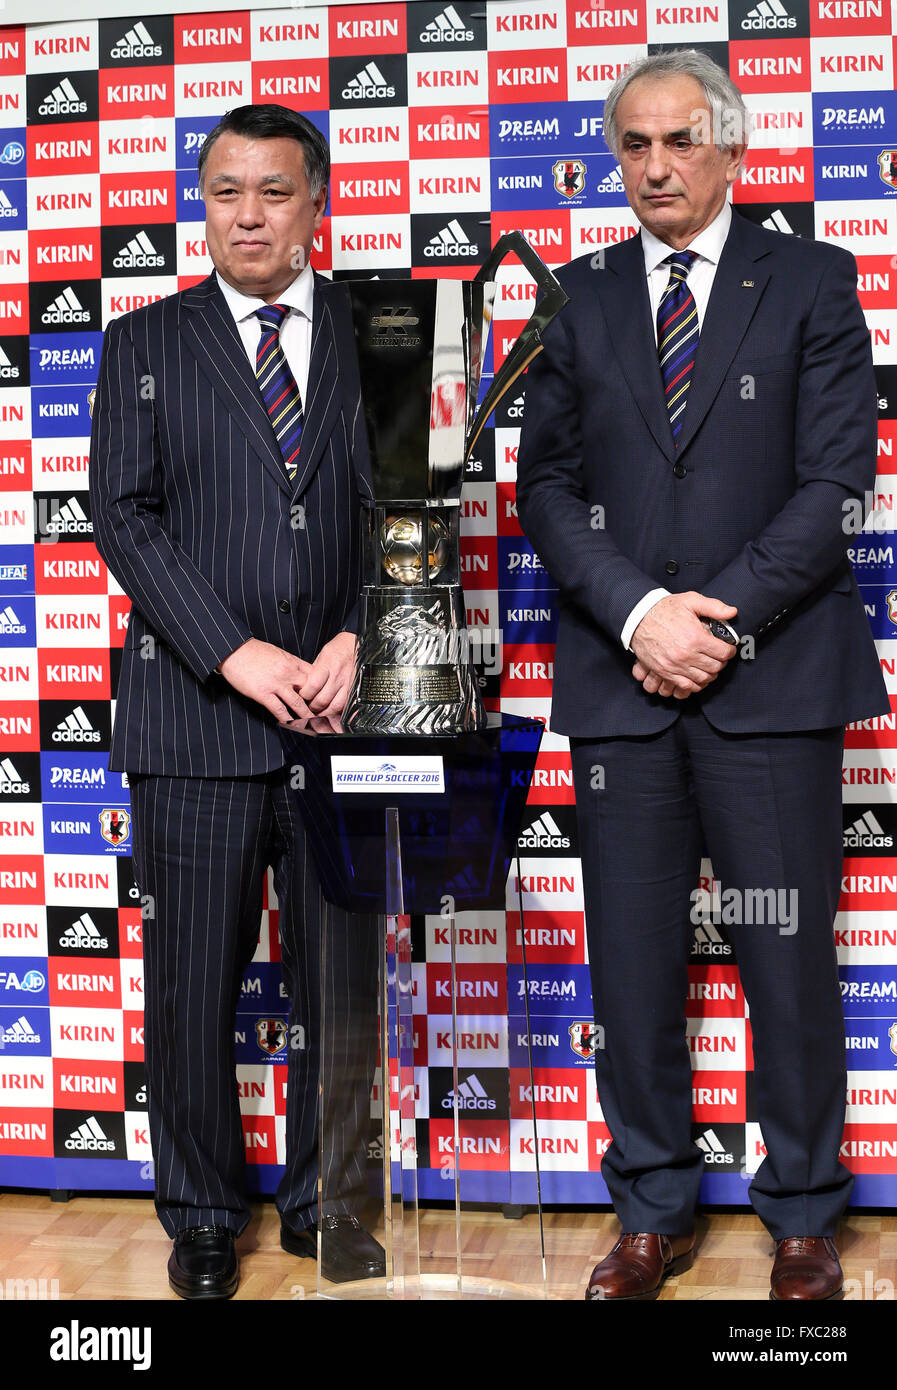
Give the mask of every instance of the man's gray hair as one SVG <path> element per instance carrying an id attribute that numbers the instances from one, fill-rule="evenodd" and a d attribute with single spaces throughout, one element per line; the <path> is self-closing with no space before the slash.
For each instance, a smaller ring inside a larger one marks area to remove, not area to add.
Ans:
<path id="1" fill-rule="evenodd" d="M 749 115 L 741 94 L 726 71 L 700 50 L 679 49 L 659 52 L 636 60 L 620 75 L 609 91 L 604 108 L 604 140 L 616 159 L 620 157 L 619 140 L 615 119 L 616 108 L 623 93 L 634 80 L 641 79 L 660 80 L 673 76 L 693 77 L 701 86 L 711 113 L 712 132 L 703 132 L 696 144 L 709 135 L 720 149 L 747 141 L 749 130 Z M 699 125 L 696 113 L 695 124 Z"/>

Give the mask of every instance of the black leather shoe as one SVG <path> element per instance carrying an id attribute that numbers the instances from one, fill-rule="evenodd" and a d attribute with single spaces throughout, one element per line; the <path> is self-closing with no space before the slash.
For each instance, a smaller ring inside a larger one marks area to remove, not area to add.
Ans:
<path id="1" fill-rule="evenodd" d="M 322 1274 L 329 1282 L 340 1283 L 367 1278 L 386 1276 L 385 1252 L 376 1240 L 363 1228 L 355 1216 L 329 1215 L 324 1217 L 322 1240 Z M 317 1258 L 317 1229 L 311 1226 L 298 1231 L 281 1222 L 281 1245 L 284 1250 L 303 1258 Z"/>
<path id="2" fill-rule="evenodd" d="M 176 1234 L 168 1266 L 169 1285 L 174 1292 L 184 1299 L 230 1298 L 237 1290 L 239 1279 L 234 1232 L 219 1225 L 188 1228 Z"/>

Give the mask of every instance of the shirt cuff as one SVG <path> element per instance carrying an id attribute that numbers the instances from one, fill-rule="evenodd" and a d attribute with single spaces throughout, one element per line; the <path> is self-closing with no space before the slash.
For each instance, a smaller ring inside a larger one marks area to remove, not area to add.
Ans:
<path id="1" fill-rule="evenodd" d="M 650 609 L 662 598 L 669 595 L 670 591 L 660 587 L 648 592 L 631 611 L 624 625 L 621 635 L 621 642 L 626 650 L 630 649 L 629 644 L 637 626 Z"/>

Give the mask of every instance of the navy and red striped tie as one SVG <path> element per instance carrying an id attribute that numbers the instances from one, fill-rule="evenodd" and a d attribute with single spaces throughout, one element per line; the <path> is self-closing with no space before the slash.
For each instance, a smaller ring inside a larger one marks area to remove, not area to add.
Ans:
<path id="1" fill-rule="evenodd" d="M 670 264 L 670 279 L 658 305 L 657 318 L 658 352 L 666 400 L 674 441 L 678 444 L 699 338 L 699 328 L 695 300 L 687 284 L 687 275 L 698 253 L 683 250 L 667 257 L 664 264 Z"/>
<path id="2" fill-rule="evenodd" d="M 266 408 L 280 446 L 288 476 L 291 481 L 295 478 L 303 424 L 303 415 L 301 395 L 280 343 L 280 329 L 289 311 L 289 305 L 273 304 L 257 310 L 256 314 L 262 325 L 262 332 L 256 353 L 256 375 Z"/>

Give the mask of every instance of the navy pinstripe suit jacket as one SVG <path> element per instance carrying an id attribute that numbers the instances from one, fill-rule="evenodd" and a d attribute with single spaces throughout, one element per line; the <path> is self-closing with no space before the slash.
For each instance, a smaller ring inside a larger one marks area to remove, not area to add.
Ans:
<path id="1" fill-rule="evenodd" d="M 876 467 L 875 383 L 868 333 L 857 298 L 855 260 L 840 248 L 763 230 L 736 213 L 720 259 L 702 328 L 678 450 L 673 442 L 658 363 L 640 236 L 609 248 L 601 265 L 584 256 L 557 273 L 571 299 L 544 334 L 545 349 L 529 368 L 526 407 L 518 456 L 517 507 L 523 529 L 561 591 L 551 720 L 557 732 L 591 738 L 655 733 L 674 722 L 680 702 L 647 694 L 631 675 L 634 659 L 619 642 L 624 622 L 638 600 L 660 584 L 673 592 L 695 590 L 738 607 L 734 625 L 741 636 L 755 636 L 755 660 L 734 659 L 697 699 L 709 720 L 723 732 L 752 733 L 797 731 L 834 726 L 889 710 L 888 700 L 864 610 L 848 560 L 844 507 L 873 487 Z"/>
<path id="2" fill-rule="evenodd" d="M 112 321 L 106 330 L 93 416 L 90 464 L 90 489 L 97 549 L 132 601 L 117 699 L 110 762 L 112 769 L 175 776 L 249 776 L 276 769 L 285 763 L 276 721 L 257 703 L 239 694 L 213 670 L 232 650 L 254 636 L 310 660 L 339 630 L 354 629 L 361 580 L 363 508 L 372 495 L 350 312 L 345 288 L 315 276 L 311 353 L 304 426 L 296 479 L 291 485 L 254 376 L 231 313 L 213 274 L 199 285 Z"/>

